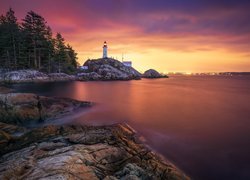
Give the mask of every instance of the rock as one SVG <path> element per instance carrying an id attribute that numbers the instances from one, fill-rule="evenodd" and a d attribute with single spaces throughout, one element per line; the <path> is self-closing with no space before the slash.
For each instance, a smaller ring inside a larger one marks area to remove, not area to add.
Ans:
<path id="1" fill-rule="evenodd" d="M 0 94 L 0 121 L 3 122 L 13 124 L 22 124 L 22 125 L 30 123 L 40 122 L 45 120 L 59 117 L 75 110 L 81 107 L 86 107 L 90 106 L 90 102 L 82 102 L 66 98 L 54 98 L 50 97 L 38 96 L 34 94 L 28 93 L 9 93 L 7 94 Z"/>
<path id="2" fill-rule="evenodd" d="M 47 74 L 36 70 L 32 70 L 28 69 L 30 70 L 21 70 L 6 72 L 1 73 L 0 76 L 0 82 L 7 83 L 20 83 L 39 82 L 46 82 L 61 81 L 65 81 L 76 80 L 77 77 L 73 75 L 69 75 L 64 73 L 53 73 Z"/>
<path id="3" fill-rule="evenodd" d="M 160 73 L 153 69 L 148 69 L 150 70 L 145 71 L 143 75 L 141 76 L 144 78 L 167 78 L 168 76 L 160 74 Z"/>
<path id="4" fill-rule="evenodd" d="M 4 80 L 4 82 L 11 83 L 29 82 L 47 81 L 49 80 L 49 76 L 44 73 L 34 70 L 19 70 L 17 71 L 13 71 L 7 72 L 2 75 Z"/>
<path id="5" fill-rule="evenodd" d="M 84 64 L 84 66 L 87 66 L 89 72 L 85 73 L 81 73 L 77 75 L 84 78 L 79 78 L 79 80 L 93 80 L 91 79 L 98 80 L 123 80 L 140 79 L 141 74 L 133 68 L 131 67 L 125 66 L 124 64 L 117 60 L 110 58 L 99 58 L 101 59 L 87 60 Z M 90 78 L 91 74 L 95 76 L 95 78 Z"/>
<path id="6" fill-rule="evenodd" d="M 17 138 L 22 135 L 26 132 L 28 131 L 25 128 L 17 126 L 4 123 L 1 123 L 0 121 L 0 144 L 4 144 L 5 146 L 5 144 L 11 142 L 9 141 L 13 141 L 16 137 Z"/>
<path id="7" fill-rule="evenodd" d="M 91 126 L 56 126 L 52 125 L 34 129 L 22 135 L 19 139 L 14 142 L 10 141 L 8 144 L 0 145 L 0 179 L 74 179 L 83 178 L 88 180 L 101 179 L 111 180 L 124 179 L 189 179 L 186 175 L 170 163 L 164 160 L 151 151 L 144 145 L 135 141 L 132 134 L 135 133 L 125 124 L 118 124 L 120 125 L 102 126 L 97 127 Z"/>
<path id="8" fill-rule="evenodd" d="M 12 92 L 12 89 L 2 86 L 0 86 L 0 94 L 4 94 Z"/>
<path id="9" fill-rule="evenodd" d="M 89 73 L 79 73 L 77 74 L 78 80 L 85 81 L 92 81 L 101 80 L 102 78 L 103 77 L 95 72 L 91 72 Z"/>

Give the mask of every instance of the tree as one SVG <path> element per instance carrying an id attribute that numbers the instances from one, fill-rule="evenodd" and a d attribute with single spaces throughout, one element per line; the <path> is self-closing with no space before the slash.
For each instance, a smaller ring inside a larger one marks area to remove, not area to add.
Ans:
<path id="1" fill-rule="evenodd" d="M 66 61 L 67 56 L 66 53 L 66 48 L 65 44 L 64 39 L 60 33 L 58 33 L 56 34 L 55 45 L 55 61 L 58 65 L 57 71 L 60 73 Z"/>
<path id="2" fill-rule="evenodd" d="M 21 24 L 18 23 L 14 11 L 10 8 L 6 14 L 0 16 L 0 60 L 1 68 L 8 70 L 15 69 L 27 69 L 31 68 L 36 69 L 47 72 L 66 72 L 70 73 L 75 71 L 77 66 L 77 55 L 73 49 L 70 45 L 65 46 L 65 41 L 61 34 L 57 33 L 55 38 L 53 38 L 53 34 L 51 28 L 47 24 L 44 18 L 40 15 L 32 11 L 28 12 L 24 19 L 22 20 Z"/>
<path id="3" fill-rule="evenodd" d="M 5 60 L 4 67 L 10 69 L 17 69 L 17 50 L 18 38 L 20 34 L 19 26 L 17 22 L 17 17 L 16 19 L 14 11 L 10 8 L 8 12 L 7 12 L 5 16 L 1 15 L 0 20 L 0 38 L 1 42 L 0 47 L 0 55 L 1 61 L 4 61 L 3 59 L 5 59 Z"/>
<path id="4" fill-rule="evenodd" d="M 24 32 L 26 36 L 25 36 L 27 47 L 29 53 L 29 57 L 33 57 L 32 58 L 33 60 L 33 68 L 38 69 L 42 69 L 41 65 L 44 64 L 48 64 L 48 59 L 50 59 L 49 57 L 53 51 L 52 33 L 51 29 L 47 24 L 47 23 L 43 17 L 36 13 L 32 11 L 30 11 L 23 20 L 22 27 Z M 34 55 L 31 56 L 30 52 Z"/>

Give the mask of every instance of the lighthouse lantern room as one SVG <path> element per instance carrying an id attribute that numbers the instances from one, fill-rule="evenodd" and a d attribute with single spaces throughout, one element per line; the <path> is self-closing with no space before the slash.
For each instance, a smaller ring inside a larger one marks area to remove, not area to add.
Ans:
<path id="1" fill-rule="evenodd" d="M 104 41 L 103 50 L 103 58 L 107 58 L 107 50 L 108 46 L 107 48 L 107 43 L 108 42 Z"/>

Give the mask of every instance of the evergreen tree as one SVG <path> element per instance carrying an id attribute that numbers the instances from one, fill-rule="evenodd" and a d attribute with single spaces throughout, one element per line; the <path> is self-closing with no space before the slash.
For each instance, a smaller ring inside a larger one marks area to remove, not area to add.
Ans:
<path id="1" fill-rule="evenodd" d="M 19 27 L 17 22 L 17 18 L 15 16 L 14 11 L 10 8 L 8 12 L 7 12 L 5 16 L 2 15 L 0 18 L 0 43 L 1 41 L 0 48 L 0 54 L 1 62 L 5 62 L 3 64 L 4 68 L 11 69 L 17 69 L 18 67 L 17 56 L 17 52 L 18 38 L 20 34 Z"/>
<path id="2" fill-rule="evenodd" d="M 32 68 L 47 72 L 62 72 L 71 73 L 76 71 L 77 65 L 77 55 L 73 49 L 70 45 L 65 46 L 65 41 L 61 34 L 57 33 L 55 38 L 53 38 L 52 30 L 47 24 L 44 18 L 38 14 L 32 11 L 28 12 L 24 19 L 22 21 L 21 25 L 18 24 L 14 11 L 10 8 L 8 12 L 4 15 L 0 15 L 0 59 L 1 69 L 11 70 L 12 69 L 28 69 Z"/>
<path id="3" fill-rule="evenodd" d="M 69 59 L 69 67 L 70 69 L 68 70 L 72 72 L 75 71 L 78 65 L 77 62 L 77 54 L 72 47 L 68 44 L 67 46 L 67 50 Z"/>
<path id="4" fill-rule="evenodd" d="M 58 33 L 56 34 L 55 45 L 55 61 L 57 65 L 57 72 L 61 73 L 60 72 L 64 69 L 63 68 L 65 65 L 66 60 L 67 56 L 66 52 L 66 48 L 65 44 L 64 39 L 60 33 Z"/>
<path id="5" fill-rule="evenodd" d="M 26 43 L 27 45 L 27 49 L 29 53 L 29 57 L 31 57 L 33 63 L 29 65 L 34 68 L 39 70 L 45 67 L 46 66 L 42 67 L 42 65 L 49 64 L 48 62 L 53 51 L 52 32 L 49 26 L 47 26 L 47 23 L 43 17 L 39 15 L 32 11 L 29 11 L 23 21 L 24 21 L 22 24 L 23 30 L 25 34 Z"/>

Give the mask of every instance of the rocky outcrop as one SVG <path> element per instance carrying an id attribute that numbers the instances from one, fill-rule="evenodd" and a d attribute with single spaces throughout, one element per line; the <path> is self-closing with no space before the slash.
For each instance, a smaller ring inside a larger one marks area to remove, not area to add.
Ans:
<path id="1" fill-rule="evenodd" d="M 26 132 L 27 132 L 26 128 L 22 127 L 21 127 L 14 125 L 9 124 L 0 122 L 0 147 L 2 143 L 3 144 L 7 144 L 12 141 L 16 138 L 20 137 L 22 135 Z"/>
<path id="2" fill-rule="evenodd" d="M 63 73 L 52 73 L 48 74 L 35 70 L 16 70 L 18 71 L 13 71 L 2 73 L 0 75 L 0 82 L 7 83 L 20 83 L 39 82 L 48 82 L 59 81 L 63 81 L 76 80 L 76 76 Z"/>
<path id="3" fill-rule="evenodd" d="M 78 78 L 78 80 L 83 81 L 94 81 L 101 80 L 102 76 L 98 74 L 95 72 L 91 72 L 89 73 L 79 73 L 77 74 Z"/>
<path id="4" fill-rule="evenodd" d="M 2 75 L 2 81 L 9 83 L 14 83 L 29 82 L 46 81 L 50 80 L 49 79 L 48 75 L 47 75 L 44 73 L 34 70 L 19 70 L 17 71 L 13 71 L 7 72 Z"/>
<path id="5" fill-rule="evenodd" d="M 84 179 L 88 180 L 103 179 L 107 180 L 126 179 L 190 179 L 170 163 L 164 160 L 150 150 L 138 140 L 137 136 L 133 130 L 128 126 L 124 124 L 120 125 L 94 127 L 92 126 L 47 126 L 31 130 L 19 137 L 7 143 L 0 143 L 0 174 L 0 179 Z"/>
<path id="6" fill-rule="evenodd" d="M 102 59 L 87 60 L 83 65 L 88 67 L 88 72 L 84 73 L 78 74 L 79 80 L 91 80 L 94 78 L 88 78 L 92 76 L 90 75 L 95 75 L 94 81 L 95 80 L 125 80 L 140 79 L 141 74 L 133 68 L 131 67 L 125 66 L 124 64 L 117 60 L 110 58 L 100 58 Z"/>
<path id="7" fill-rule="evenodd" d="M 34 128 L 22 127 L 28 123 L 33 123 L 50 118 L 58 118 L 81 107 L 86 107 L 90 105 L 89 102 L 81 102 L 74 100 L 63 98 L 57 98 L 38 96 L 34 94 L 24 93 L 8 93 L 0 95 L 0 179 L 88 179 L 86 180 L 99 179 L 113 180 L 120 179 L 189 179 L 186 175 L 172 164 L 158 156 L 142 143 L 135 131 L 125 124 L 121 124 L 106 126 L 54 125 L 50 125 Z"/>
<path id="8" fill-rule="evenodd" d="M 90 106 L 90 102 L 82 102 L 66 98 L 46 97 L 28 93 L 8 93 L 6 94 L 0 94 L 0 121 L 2 122 L 14 124 L 23 124 L 32 123 L 49 119 L 56 118 L 65 114 L 73 111 L 81 107 L 86 107 Z"/>
<path id="9" fill-rule="evenodd" d="M 141 76 L 144 78 L 167 78 L 168 76 L 167 75 L 163 75 L 158 72 L 157 71 L 153 69 L 148 69 L 150 70 L 145 71 L 143 75 Z"/>

